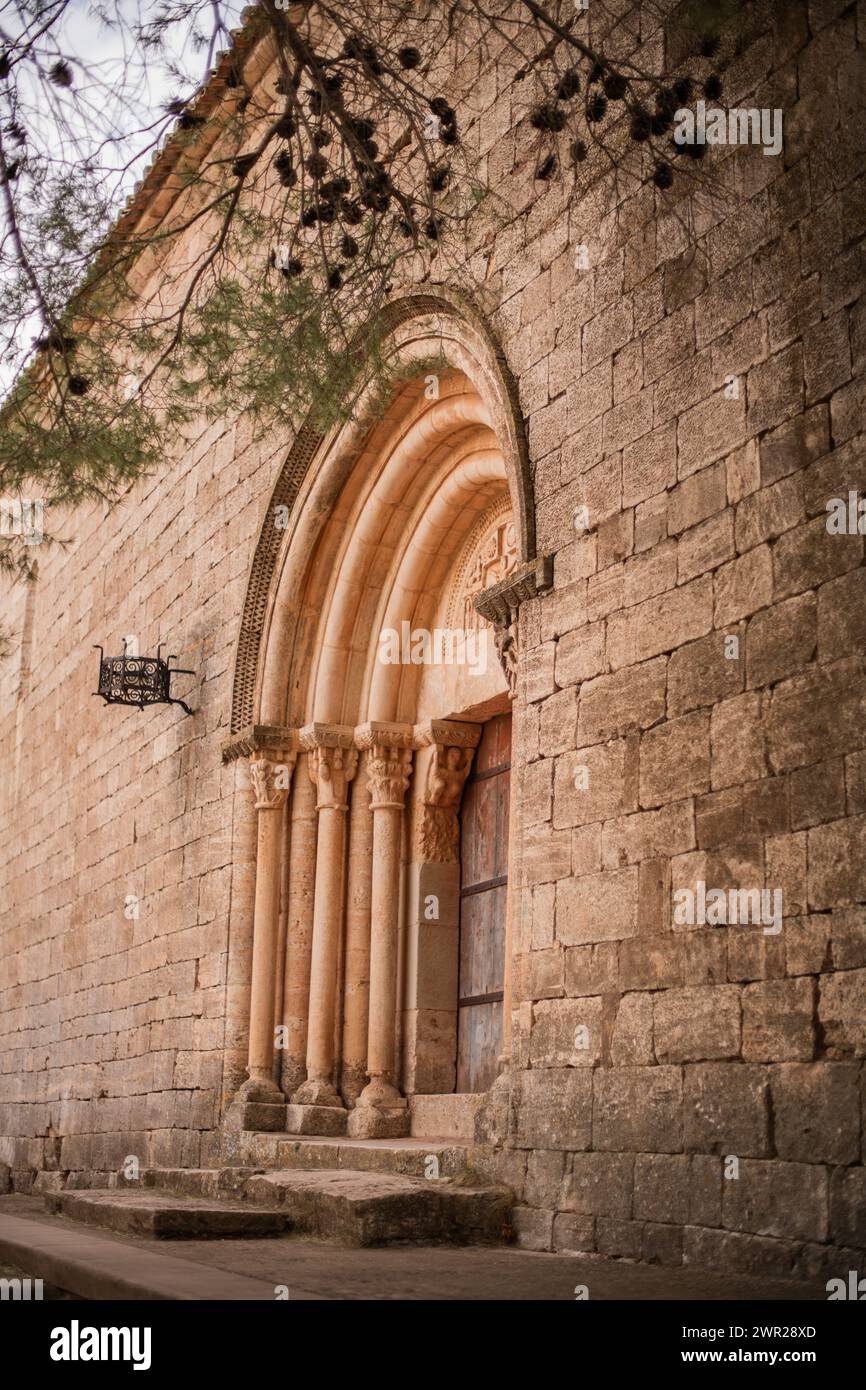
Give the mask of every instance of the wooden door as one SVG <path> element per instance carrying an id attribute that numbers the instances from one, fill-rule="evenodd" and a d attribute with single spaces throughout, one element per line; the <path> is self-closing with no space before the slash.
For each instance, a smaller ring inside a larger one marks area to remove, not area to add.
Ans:
<path id="1" fill-rule="evenodd" d="M 461 833 L 460 954 L 459 964 L 457 1092 L 485 1092 L 496 1078 L 502 1043 L 502 1025 L 507 889 L 511 730 L 511 713 L 490 719 L 484 729 L 463 794 L 460 817 Z"/>

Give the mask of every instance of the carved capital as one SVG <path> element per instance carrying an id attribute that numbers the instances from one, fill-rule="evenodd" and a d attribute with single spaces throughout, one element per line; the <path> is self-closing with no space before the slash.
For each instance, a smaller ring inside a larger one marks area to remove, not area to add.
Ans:
<path id="1" fill-rule="evenodd" d="M 481 727 L 436 721 L 429 729 L 430 733 L 439 735 L 433 741 L 433 756 L 429 763 L 422 802 L 418 810 L 413 839 L 413 857 L 421 861 L 456 862 L 459 857 L 459 830 L 458 811 L 464 786 L 481 733 Z"/>
<path id="2" fill-rule="evenodd" d="M 245 757 L 250 757 L 258 753 L 269 755 L 275 760 L 296 753 L 299 747 L 298 729 L 283 726 L 267 725 L 251 725 L 236 734 L 222 745 L 222 761 L 226 763 Z"/>
<path id="3" fill-rule="evenodd" d="M 297 755 L 294 751 L 284 752 L 280 761 L 275 757 L 267 757 L 261 753 L 254 753 L 250 762 L 250 777 L 254 795 L 255 809 L 258 811 L 279 809 L 286 800 Z"/>
<path id="4" fill-rule="evenodd" d="M 414 745 L 419 748 L 434 745 L 443 745 L 474 749 L 479 743 L 482 732 L 482 725 L 478 724 L 448 720 L 426 720 L 414 726 Z"/>
<path id="5" fill-rule="evenodd" d="M 415 745 L 415 730 L 413 725 L 380 721 L 370 721 L 357 728 L 354 732 L 354 742 L 358 748 L 371 749 L 378 746 L 384 746 L 394 749 L 412 749 Z"/>
<path id="6" fill-rule="evenodd" d="M 368 764 L 368 782 L 372 810 L 383 808 L 403 809 L 405 794 L 409 785 L 413 752 L 411 748 L 382 745 L 372 745 Z"/>
<path id="7" fill-rule="evenodd" d="M 463 789 L 474 755 L 474 747 L 435 743 L 433 758 L 429 765 L 424 797 L 425 805 L 456 810 L 460 803 Z"/>
<path id="8" fill-rule="evenodd" d="M 370 751 L 367 767 L 372 810 L 382 807 L 402 808 L 411 773 L 412 751 L 414 744 L 414 730 L 412 725 L 371 720 L 355 729 L 356 747 Z"/>
<path id="9" fill-rule="evenodd" d="M 355 774 L 359 755 L 355 748 L 338 746 L 315 745 L 309 749 L 308 768 L 309 774 L 317 789 L 317 810 L 334 809 L 344 811 L 348 809 L 348 785 Z"/>

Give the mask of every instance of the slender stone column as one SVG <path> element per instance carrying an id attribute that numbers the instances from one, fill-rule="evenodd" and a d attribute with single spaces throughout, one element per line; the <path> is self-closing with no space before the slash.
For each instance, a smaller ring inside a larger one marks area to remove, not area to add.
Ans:
<path id="1" fill-rule="evenodd" d="M 310 994 L 306 1065 L 307 1078 L 294 1094 L 286 1123 L 291 1133 L 339 1133 L 345 1130 L 345 1109 L 334 1085 L 334 1045 L 338 955 L 343 916 L 343 884 L 348 783 L 355 774 L 358 756 L 352 730 L 313 724 L 301 730 L 301 742 L 309 753 L 309 774 L 316 786 L 318 821 Z"/>
<path id="2" fill-rule="evenodd" d="M 249 1056 L 249 1006 L 252 962 L 257 826 L 258 817 L 250 794 L 248 766 L 245 758 L 238 756 L 230 770 L 234 783 L 233 811 L 231 829 L 232 874 L 229 914 L 228 958 L 226 968 L 226 1010 L 222 1092 L 220 1109 L 221 1117 L 228 1115 L 235 1096 L 246 1079 Z"/>
<path id="3" fill-rule="evenodd" d="M 238 1091 L 230 1121 L 232 1128 L 282 1129 L 285 1118 L 285 1097 L 274 1080 L 274 1021 L 275 998 L 274 983 L 278 959 L 283 813 L 296 757 L 295 751 L 257 750 L 250 757 L 250 776 L 257 819 L 256 869 L 249 1025 L 248 1079 Z"/>
<path id="4" fill-rule="evenodd" d="M 348 881 L 347 885 L 342 1052 L 340 1089 L 347 1107 L 353 1107 L 367 1081 L 367 1052 L 369 1017 L 370 941 L 373 846 L 373 819 L 368 786 L 369 752 L 359 762 L 359 767 L 353 784 L 349 822 Z"/>
<path id="5" fill-rule="evenodd" d="M 292 752 L 279 764 L 258 753 L 251 759 L 250 770 L 258 816 L 253 962 L 251 986 L 249 1075 L 251 1080 L 267 1086 L 272 1084 L 274 1044 L 274 981 L 276 973 L 279 924 L 282 813 L 287 797 L 296 755 Z"/>
<path id="6" fill-rule="evenodd" d="M 275 1084 L 282 1090 L 283 1057 L 285 1049 L 283 1024 L 287 945 L 289 852 L 288 818 L 290 796 L 284 807 L 280 838 L 280 903 L 275 970 L 273 983 L 274 999 L 273 1007 L 275 1046 L 272 1073 Z"/>
<path id="7" fill-rule="evenodd" d="M 315 786 L 306 770 L 308 754 L 301 752 L 295 775 L 291 803 L 287 903 L 287 922 L 282 1021 L 285 1031 L 285 1046 L 282 1052 L 282 1090 L 290 1096 L 305 1080 L 313 917 L 317 819 Z"/>
<path id="8" fill-rule="evenodd" d="M 368 782 L 373 820 L 369 1015 L 367 1071 L 370 1077 L 349 1120 L 349 1134 L 357 1137 L 390 1137 L 408 1133 L 408 1106 L 396 1085 L 396 1037 L 398 985 L 398 933 L 400 901 L 403 807 L 411 770 L 413 729 L 409 726 L 368 723 L 357 731 L 356 742 L 369 749 Z"/>

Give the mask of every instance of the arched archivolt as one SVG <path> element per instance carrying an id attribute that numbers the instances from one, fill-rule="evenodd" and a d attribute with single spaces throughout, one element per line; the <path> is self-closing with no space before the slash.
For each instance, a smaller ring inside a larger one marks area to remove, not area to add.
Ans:
<path id="1" fill-rule="evenodd" d="M 309 718 L 353 723 L 357 718 L 396 718 L 407 701 L 406 689 L 387 692 L 371 667 L 368 648 L 378 624 L 398 609 L 411 610 L 414 584 L 422 611 L 437 577 L 441 579 L 480 511 L 499 493 L 509 496 L 520 561 L 535 559 L 535 530 L 527 447 L 514 383 L 501 352 L 479 313 L 457 292 L 441 289 L 395 300 L 385 312 L 391 363 L 406 383 L 371 427 L 362 403 L 353 420 L 325 438 L 304 426 L 299 432 L 274 488 L 254 556 L 238 640 L 232 706 L 232 733 L 254 724 L 302 723 Z M 441 361 L 439 400 L 427 401 L 422 366 L 435 357 Z M 315 642 L 323 603 L 329 611 L 327 642 Z M 355 655 L 349 675 L 338 680 L 334 663 L 342 670 L 347 651 Z M 276 507 L 288 510 L 288 528 L 278 530 Z"/>

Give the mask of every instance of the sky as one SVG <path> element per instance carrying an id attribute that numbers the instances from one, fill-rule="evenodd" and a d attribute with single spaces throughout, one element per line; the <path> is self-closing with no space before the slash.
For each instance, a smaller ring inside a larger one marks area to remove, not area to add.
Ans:
<path id="1" fill-rule="evenodd" d="M 113 207 L 119 212 L 151 161 L 153 135 L 140 130 L 160 115 L 162 104 L 173 97 L 188 95 L 205 76 L 207 54 L 192 44 L 193 20 L 200 7 L 185 7 L 192 12 L 171 28 L 167 57 L 145 62 L 133 42 L 130 29 L 139 19 L 152 20 L 164 7 L 156 0 L 112 0 L 100 7 L 86 0 L 70 0 L 56 29 L 57 47 L 70 62 L 75 76 L 74 95 L 32 75 L 18 78 L 26 87 L 30 108 L 26 123 L 34 147 L 55 161 L 54 169 L 92 159 L 106 172 Z M 14 345 L 0 363 L 0 395 L 5 393 L 42 327 L 35 315 L 17 328 Z M 21 20 L 17 0 L 0 0 L 0 37 L 20 34 Z M 228 26 L 238 26 L 242 6 L 235 0 L 224 6 Z M 185 82 L 167 70 L 172 62 L 186 74 Z M 121 22 L 112 26 L 101 17 L 103 11 Z M 205 5 L 201 23 L 209 23 L 209 11 Z M 217 48 L 228 46 L 222 38 Z"/>

